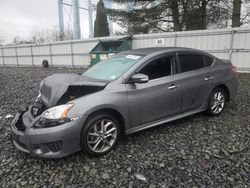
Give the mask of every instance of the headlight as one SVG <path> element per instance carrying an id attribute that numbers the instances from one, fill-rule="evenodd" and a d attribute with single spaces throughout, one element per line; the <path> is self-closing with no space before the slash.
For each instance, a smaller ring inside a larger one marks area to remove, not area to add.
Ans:
<path id="1" fill-rule="evenodd" d="M 71 121 L 71 120 L 67 115 L 68 111 L 73 107 L 73 104 L 64 104 L 66 105 L 62 105 L 54 107 L 51 108 L 42 113 L 42 114 L 40 118 L 36 123 L 34 126 L 36 128 L 41 128 L 57 126 L 65 123 Z"/>

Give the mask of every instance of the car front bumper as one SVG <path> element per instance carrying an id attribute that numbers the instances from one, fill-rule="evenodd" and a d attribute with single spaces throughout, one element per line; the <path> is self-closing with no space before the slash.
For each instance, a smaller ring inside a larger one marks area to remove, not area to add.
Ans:
<path id="1" fill-rule="evenodd" d="M 24 152 L 29 153 L 34 156 L 37 156 L 45 158 L 61 158 L 69 155 L 81 149 L 81 143 L 80 145 L 81 135 L 81 130 L 83 123 L 83 118 L 74 118 L 74 120 L 59 126 L 48 128 L 33 128 L 34 123 L 39 119 L 35 118 L 31 115 L 31 108 L 26 109 L 24 110 L 20 110 L 16 115 L 11 124 L 11 135 L 13 143 L 17 149 Z"/>

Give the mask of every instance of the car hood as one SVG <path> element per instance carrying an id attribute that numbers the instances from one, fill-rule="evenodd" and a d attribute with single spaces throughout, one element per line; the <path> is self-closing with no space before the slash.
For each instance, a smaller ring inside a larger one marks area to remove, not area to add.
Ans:
<path id="1" fill-rule="evenodd" d="M 41 99 L 47 107 L 51 107 L 56 105 L 59 101 L 63 101 L 67 102 L 66 100 L 71 100 L 78 97 L 95 92 L 99 91 L 103 89 L 104 89 L 108 82 L 106 81 L 102 81 L 80 75 L 73 73 L 68 73 L 66 74 L 54 74 L 48 77 L 47 77 L 41 81 L 40 86 Z M 61 98 L 65 98 L 65 100 L 64 100 Z"/>

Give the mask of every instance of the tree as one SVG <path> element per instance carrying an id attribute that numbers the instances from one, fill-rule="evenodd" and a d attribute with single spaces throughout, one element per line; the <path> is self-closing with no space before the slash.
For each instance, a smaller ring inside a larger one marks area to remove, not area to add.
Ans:
<path id="1" fill-rule="evenodd" d="M 31 39 L 32 43 L 47 43 L 52 42 L 61 41 L 62 37 L 62 35 L 57 27 L 52 28 L 54 29 L 44 30 L 39 30 L 35 29 L 33 32 Z M 63 39 L 66 40 L 72 40 L 74 39 L 72 30 L 65 30 L 63 34 Z"/>
<path id="2" fill-rule="evenodd" d="M 221 0 L 216 3 L 212 2 L 208 3 L 207 12 L 207 28 L 225 28 L 230 26 L 231 25 L 232 9 L 232 5 L 231 1 L 233 0 Z"/>
<path id="3" fill-rule="evenodd" d="M 25 40 L 23 39 L 19 36 L 15 36 L 13 39 L 11 46 L 12 45 L 20 45 L 31 44 L 33 43 L 29 40 Z"/>
<path id="4" fill-rule="evenodd" d="M 98 5 L 97 3 L 97 8 L 96 19 L 94 25 L 94 37 L 98 37 L 109 36 L 110 34 L 108 24 L 107 16 L 103 1 L 101 0 L 99 0 Z"/>
<path id="5" fill-rule="evenodd" d="M 140 33 L 147 33 L 152 30 L 156 29 L 159 31 L 176 31 L 197 30 L 206 29 L 211 27 L 214 28 L 221 28 L 229 26 L 231 21 L 232 9 L 232 0 L 150 0 L 152 1 L 146 0 L 112 0 L 120 5 L 126 6 L 129 1 L 132 5 L 132 9 L 119 9 L 113 10 L 111 15 L 113 18 L 113 20 L 124 28 L 124 24 L 128 24 L 129 22 L 127 33 L 135 34 Z M 245 21 L 248 19 L 244 19 Z M 250 0 L 243 0 L 248 1 Z"/>
<path id="6" fill-rule="evenodd" d="M 159 2 L 155 1 L 145 0 L 135 0 L 137 1 L 129 0 L 112 0 L 115 2 L 119 5 L 121 5 L 117 7 L 126 7 L 125 9 L 123 8 L 112 10 L 108 10 L 108 13 L 111 14 L 113 20 L 117 23 L 122 26 L 122 28 L 126 30 L 125 32 L 126 34 L 130 34 L 147 33 L 151 31 L 149 30 L 155 29 L 161 31 L 167 31 L 168 29 L 166 22 L 167 23 L 169 22 L 169 18 L 170 14 L 169 9 L 164 5 L 160 6 Z"/>
<path id="7" fill-rule="evenodd" d="M 61 35 L 59 29 L 56 27 L 52 28 L 54 29 L 44 30 L 39 30 L 35 28 L 30 38 L 25 40 L 23 39 L 19 36 L 14 37 L 12 43 L 13 44 L 17 45 L 22 44 L 39 44 L 53 42 L 61 41 Z M 63 36 L 64 40 L 73 40 L 73 34 L 72 30 L 65 30 Z"/>
<path id="8" fill-rule="evenodd" d="M 124 20 L 128 20 L 127 23 L 132 24 L 128 29 L 132 27 L 133 33 L 147 33 L 149 30 L 157 28 L 160 31 L 167 31 L 171 30 L 178 31 L 186 30 L 203 29 L 207 29 L 207 8 L 208 2 L 216 0 L 159 0 L 150 1 L 134 0 L 129 3 L 133 4 L 133 9 L 121 10 L 116 10 L 112 11 L 112 15 L 114 18 L 114 20 L 124 24 Z M 128 0 L 113 0 L 120 4 L 124 4 L 128 3 Z"/>
<path id="9" fill-rule="evenodd" d="M 233 8 L 232 23 L 232 27 L 240 27 L 241 25 L 241 7 L 242 1 L 240 0 L 233 0 Z"/>
<path id="10" fill-rule="evenodd" d="M 241 10 L 241 25 L 249 25 L 250 23 L 250 0 L 244 0 L 242 1 Z"/>

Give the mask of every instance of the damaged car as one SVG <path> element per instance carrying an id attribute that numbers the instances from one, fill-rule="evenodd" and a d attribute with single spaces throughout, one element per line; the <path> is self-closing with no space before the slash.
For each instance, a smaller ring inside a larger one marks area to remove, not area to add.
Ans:
<path id="1" fill-rule="evenodd" d="M 223 111 L 227 102 L 235 98 L 237 94 L 237 74 L 236 69 L 230 62 L 219 59 L 208 53 L 198 50 L 186 48 L 147 48 L 121 52 L 93 66 L 81 75 L 75 74 L 54 74 L 44 79 L 40 84 L 39 94 L 31 106 L 21 108 L 16 115 L 12 122 L 11 127 L 12 140 L 17 149 L 35 156 L 46 158 L 61 158 L 81 150 L 92 156 L 98 156 L 103 155 L 113 149 L 121 135 L 129 134 L 201 112 L 205 112 L 209 115 L 214 116 L 220 115 Z"/>

